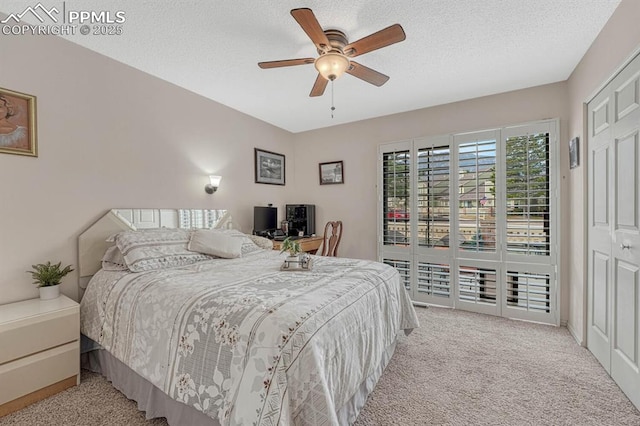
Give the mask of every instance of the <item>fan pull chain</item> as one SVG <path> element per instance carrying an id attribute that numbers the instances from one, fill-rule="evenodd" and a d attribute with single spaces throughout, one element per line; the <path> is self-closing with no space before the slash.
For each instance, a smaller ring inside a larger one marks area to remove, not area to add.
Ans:
<path id="1" fill-rule="evenodd" d="M 331 117 L 333 120 L 334 116 L 335 107 L 334 104 L 334 81 L 336 80 L 331 80 Z"/>

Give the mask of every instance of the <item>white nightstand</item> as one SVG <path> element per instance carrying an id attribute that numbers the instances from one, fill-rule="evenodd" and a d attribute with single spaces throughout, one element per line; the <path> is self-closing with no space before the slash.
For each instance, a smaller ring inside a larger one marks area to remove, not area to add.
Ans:
<path id="1" fill-rule="evenodd" d="M 56 299 L 48 300 L 33 299 L 0 306 L 0 417 L 78 384 L 80 379 L 79 338 L 79 304 L 62 295 Z"/>

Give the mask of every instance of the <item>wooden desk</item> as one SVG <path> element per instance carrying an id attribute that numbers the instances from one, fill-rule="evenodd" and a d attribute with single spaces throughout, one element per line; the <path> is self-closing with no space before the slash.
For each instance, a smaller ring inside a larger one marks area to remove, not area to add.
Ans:
<path id="1" fill-rule="evenodd" d="M 314 237 L 307 237 L 296 240 L 300 245 L 303 252 L 306 252 L 311 254 L 315 254 L 322 243 L 324 237 L 320 236 Z M 281 250 L 282 241 L 273 241 L 273 250 Z"/>

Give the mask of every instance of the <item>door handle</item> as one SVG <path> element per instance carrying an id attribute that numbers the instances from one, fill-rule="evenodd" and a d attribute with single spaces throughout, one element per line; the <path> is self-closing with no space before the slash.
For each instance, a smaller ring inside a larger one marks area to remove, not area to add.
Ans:
<path id="1" fill-rule="evenodd" d="M 629 249 L 630 249 L 630 245 L 628 244 L 622 243 L 620 246 L 620 247 L 622 250 Z"/>

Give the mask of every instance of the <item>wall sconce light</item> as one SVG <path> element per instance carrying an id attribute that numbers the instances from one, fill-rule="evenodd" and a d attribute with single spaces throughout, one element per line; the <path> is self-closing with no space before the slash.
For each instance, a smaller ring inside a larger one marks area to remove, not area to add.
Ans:
<path id="1" fill-rule="evenodd" d="M 222 177 L 220 176 L 210 175 L 209 178 L 210 179 L 210 183 L 206 185 L 205 186 L 205 192 L 209 194 L 212 194 L 217 191 L 218 188 L 220 184 Z"/>

